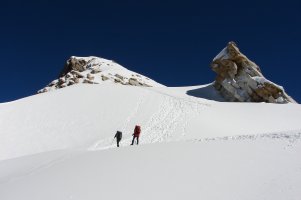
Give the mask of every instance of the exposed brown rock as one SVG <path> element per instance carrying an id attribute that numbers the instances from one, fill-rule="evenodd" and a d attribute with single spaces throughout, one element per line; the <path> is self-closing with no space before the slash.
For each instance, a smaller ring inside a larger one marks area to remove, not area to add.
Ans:
<path id="1" fill-rule="evenodd" d="M 122 80 L 124 79 L 124 77 L 118 74 L 117 74 L 114 76 Z"/>
<path id="2" fill-rule="evenodd" d="M 60 77 L 64 76 L 69 72 L 73 70 L 81 72 L 85 70 L 86 69 L 85 66 L 87 63 L 84 59 L 77 58 L 75 57 L 70 57 L 72 58 L 68 59 L 62 71 L 59 76 Z"/>
<path id="3" fill-rule="evenodd" d="M 83 83 L 93 84 L 97 84 L 92 81 L 87 79 L 86 79 L 85 80 L 84 78 Z"/>
<path id="4" fill-rule="evenodd" d="M 92 70 L 91 73 L 92 74 L 96 74 L 101 72 L 101 70 L 96 68 Z"/>
<path id="5" fill-rule="evenodd" d="M 139 82 L 136 78 L 130 78 L 128 82 L 129 85 L 138 86 L 142 86 L 143 84 Z"/>
<path id="6" fill-rule="evenodd" d="M 73 70 L 69 73 L 73 74 L 74 77 L 79 78 L 84 78 L 84 76 L 80 73 L 76 71 Z"/>
<path id="7" fill-rule="evenodd" d="M 105 81 L 109 79 L 109 78 L 103 75 L 101 77 L 103 82 L 104 81 Z"/>
<path id="8" fill-rule="evenodd" d="M 221 93 L 223 97 L 229 101 L 250 102 L 260 102 L 279 103 L 296 102 L 286 94 L 283 88 L 270 81 L 265 78 L 261 72 L 260 68 L 253 62 L 240 52 L 237 46 L 234 42 L 229 42 L 226 48 L 215 58 L 211 64 L 212 70 L 217 73 L 217 76 L 214 85 L 217 90 Z"/>
<path id="9" fill-rule="evenodd" d="M 92 74 L 87 74 L 87 79 L 92 80 L 94 80 L 94 76 L 90 75 Z"/>
<path id="10" fill-rule="evenodd" d="M 67 85 L 68 86 L 75 84 L 75 82 L 71 80 L 70 80 Z"/>
<path id="11" fill-rule="evenodd" d="M 116 83 L 120 83 L 121 81 L 122 80 L 115 78 L 117 79 L 114 79 L 115 84 Z"/>

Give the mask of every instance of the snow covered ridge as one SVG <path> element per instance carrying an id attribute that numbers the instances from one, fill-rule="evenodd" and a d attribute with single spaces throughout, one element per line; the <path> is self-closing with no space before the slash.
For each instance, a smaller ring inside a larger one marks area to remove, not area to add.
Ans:
<path id="1" fill-rule="evenodd" d="M 250 60 L 243 54 L 239 50 L 237 46 L 234 42 L 229 42 L 226 48 L 223 49 L 213 60 L 211 67 L 213 71 L 217 73 L 216 81 L 214 85 L 216 89 L 220 92 L 225 99 L 229 101 L 248 102 L 256 102 L 279 103 L 296 103 L 294 99 L 287 95 L 282 87 L 266 79 L 263 75 L 259 67 L 255 63 Z"/>
<path id="2" fill-rule="evenodd" d="M 137 73 L 131 71 L 118 64 L 114 61 L 92 56 L 88 57 L 78 57 L 72 56 L 66 63 L 64 68 L 60 74 L 58 79 L 53 81 L 44 88 L 38 91 L 38 93 L 41 93 L 50 91 L 81 83 L 88 84 L 100 84 L 106 82 L 110 82 L 118 84 L 126 85 L 139 86 L 150 87 L 157 86 L 161 87 L 164 86 L 154 81 L 149 78 Z"/>

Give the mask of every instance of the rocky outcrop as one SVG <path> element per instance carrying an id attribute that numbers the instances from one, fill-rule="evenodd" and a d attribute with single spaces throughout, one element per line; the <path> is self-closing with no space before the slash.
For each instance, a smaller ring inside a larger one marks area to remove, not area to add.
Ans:
<path id="1" fill-rule="evenodd" d="M 78 58 L 73 56 L 69 59 L 68 59 L 62 71 L 59 76 L 60 77 L 61 77 L 65 75 L 69 72 L 73 70 L 76 71 L 80 72 L 85 71 L 87 62 L 86 61 L 86 60 L 82 58 Z"/>
<path id="2" fill-rule="evenodd" d="M 155 86 L 164 86 L 144 76 L 128 70 L 115 62 L 114 61 L 96 57 L 77 57 L 73 56 L 69 59 L 68 59 L 62 71 L 59 75 L 58 79 L 53 81 L 44 88 L 38 91 L 38 93 L 42 93 L 54 90 L 81 83 L 86 84 L 100 84 L 104 82 L 110 82 L 116 84 L 127 85 L 148 87 Z"/>
<path id="3" fill-rule="evenodd" d="M 221 94 L 226 100 L 236 102 L 259 102 L 278 103 L 282 103 L 295 102 L 291 97 L 286 94 L 283 88 L 268 80 L 264 77 L 259 67 L 253 62 L 240 52 L 237 46 L 234 42 L 229 42 L 226 48 L 225 48 L 216 56 L 211 64 L 212 70 L 218 74 L 214 83 L 214 86 Z"/>

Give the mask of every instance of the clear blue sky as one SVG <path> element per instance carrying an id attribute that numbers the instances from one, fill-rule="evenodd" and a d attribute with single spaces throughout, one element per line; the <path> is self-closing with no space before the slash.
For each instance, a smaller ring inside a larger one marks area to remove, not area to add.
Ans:
<path id="1" fill-rule="evenodd" d="M 84 56 L 92 55 L 114 60 L 131 70 L 141 73 L 167 86 L 182 86 L 204 84 L 214 81 L 215 75 L 210 69 L 209 65 L 214 56 L 231 40 L 235 41 L 243 53 L 260 66 L 265 76 L 272 81 L 283 86 L 292 97 L 301 103 L 301 94 L 300 90 L 301 82 L 300 50 L 301 42 L 301 1 L 261 1 L 257 0 L 247 1 L 188 1 L 129 1 L 125 0 L 121 1 L 58 1 L 54 0 L 24 1 L 2 0 L 0 8 L 0 20 L 1 24 L 0 39 L 1 76 L 0 81 L 1 92 L 0 103 L 35 94 L 40 89 L 57 77 L 65 62 L 71 55 Z"/>

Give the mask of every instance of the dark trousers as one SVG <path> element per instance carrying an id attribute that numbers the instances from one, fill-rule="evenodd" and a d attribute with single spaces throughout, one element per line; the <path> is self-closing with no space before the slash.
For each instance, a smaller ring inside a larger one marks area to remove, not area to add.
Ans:
<path id="1" fill-rule="evenodd" d="M 137 146 L 139 142 L 139 137 L 135 136 L 133 136 L 132 144 L 130 145 L 133 145 L 135 140 L 136 137 L 137 142 Z"/>
<path id="2" fill-rule="evenodd" d="M 120 144 L 121 139 L 118 139 L 117 137 L 117 147 L 119 147 L 119 142 Z"/>

